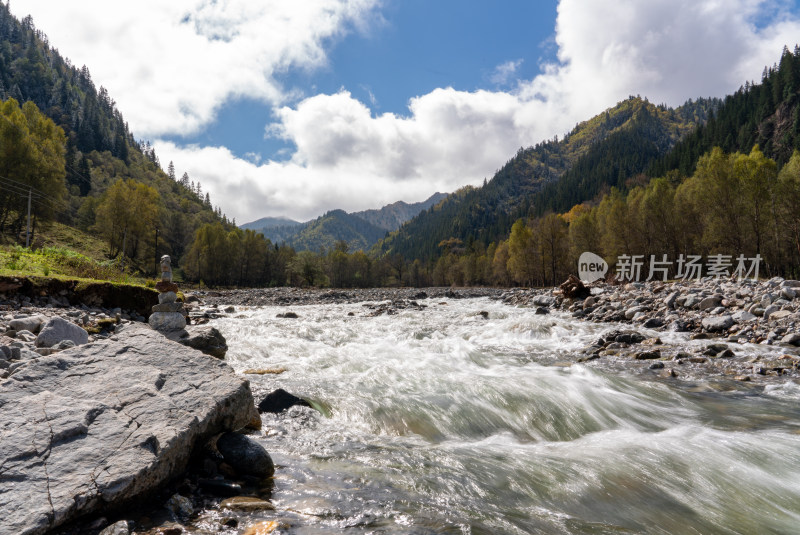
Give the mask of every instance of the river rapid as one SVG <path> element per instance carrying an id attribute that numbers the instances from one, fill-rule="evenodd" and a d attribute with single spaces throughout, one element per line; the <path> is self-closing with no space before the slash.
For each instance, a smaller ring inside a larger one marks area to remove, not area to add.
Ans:
<path id="1" fill-rule="evenodd" d="M 280 415 L 263 414 L 264 429 L 257 439 L 271 453 L 277 468 L 271 499 L 277 510 L 253 514 L 246 521 L 279 519 L 282 533 L 303 534 L 434 534 L 613 534 L 624 533 L 709 534 L 800 533 L 800 385 L 790 380 L 759 388 L 662 377 L 645 367 L 613 369 L 596 363 L 576 364 L 577 351 L 619 325 L 582 322 L 563 314 L 535 315 L 531 308 L 517 308 L 485 298 L 419 301 L 427 307 L 373 317 L 362 303 L 296 306 L 297 319 L 276 318 L 286 307 L 242 307 L 232 316 L 211 321 L 228 340 L 227 361 L 239 374 L 251 369 L 286 369 L 281 374 L 247 375 L 258 398 L 279 387 L 311 401 L 317 410 L 296 407 Z M 709 342 L 690 341 L 687 334 L 657 333 L 667 341 L 689 345 Z M 776 348 L 749 345 L 743 352 L 780 354 Z"/>

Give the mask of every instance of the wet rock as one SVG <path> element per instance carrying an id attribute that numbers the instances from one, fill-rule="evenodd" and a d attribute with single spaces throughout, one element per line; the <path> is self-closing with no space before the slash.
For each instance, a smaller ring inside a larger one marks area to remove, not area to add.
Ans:
<path id="1" fill-rule="evenodd" d="M 276 315 L 276 318 L 287 319 L 296 319 L 300 317 L 294 312 L 286 312 L 284 313 L 280 313 Z"/>
<path id="2" fill-rule="evenodd" d="M 643 323 L 643 328 L 654 329 L 659 328 L 664 325 L 664 321 L 660 318 L 651 318 Z"/>
<path id="3" fill-rule="evenodd" d="M 220 509 L 228 509 L 236 511 L 251 512 L 273 510 L 276 508 L 269 502 L 256 497 L 242 496 L 237 496 L 222 501 L 220 504 Z"/>
<path id="4" fill-rule="evenodd" d="M 294 406 L 312 407 L 309 402 L 290 393 L 282 389 L 277 389 L 266 396 L 258 405 L 258 409 L 259 413 L 280 413 Z"/>
<path id="5" fill-rule="evenodd" d="M 198 484 L 201 489 L 216 496 L 227 497 L 242 495 L 243 490 L 240 485 L 221 478 L 212 479 L 202 478 L 198 478 Z"/>
<path id="6" fill-rule="evenodd" d="M 800 346 L 800 333 L 791 333 L 786 335 L 781 339 L 781 343 L 782 343 L 794 346 Z"/>
<path id="7" fill-rule="evenodd" d="M 607 336 L 605 340 L 612 340 L 619 343 L 630 344 L 634 344 L 639 343 L 645 340 L 647 338 L 644 335 L 636 331 L 614 331 Z"/>
<path id="8" fill-rule="evenodd" d="M 121 520 L 117 522 L 108 526 L 99 533 L 99 535 L 130 535 L 131 531 L 129 522 L 125 520 Z"/>
<path id="9" fill-rule="evenodd" d="M 550 313 L 549 309 L 545 307 L 537 307 L 535 311 L 535 315 L 546 315 Z"/>
<path id="10" fill-rule="evenodd" d="M 704 354 L 710 356 L 715 356 L 718 354 L 723 352 L 728 349 L 728 345 L 716 343 L 718 344 L 711 344 L 705 349 Z"/>
<path id="11" fill-rule="evenodd" d="M 686 322 L 681 320 L 676 320 L 669 324 L 668 330 L 675 332 L 688 332 L 689 328 Z"/>
<path id="12" fill-rule="evenodd" d="M 657 359 L 661 358 L 661 352 L 658 350 L 649 351 L 639 352 L 635 354 L 633 358 L 636 360 L 650 360 Z"/>
<path id="13" fill-rule="evenodd" d="M 649 369 L 663 369 L 665 366 L 663 362 L 654 362 L 649 365 Z"/>
<path id="14" fill-rule="evenodd" d="M 249 527 L 244 531 L 242 535 L 270 535 L 282 525 L 276 521 L 263 521 L 255 524 Z"/>
<path id="15" fill-rule="evenodd" d="M 657 338 L 653 338 L 647 339 L 641 342 L 643 346 L 644 345 L 650 346 L 663 345 L 663 341 L 660 338 L 656 337 Z"/>
<path id="16" fill-rule="evenodd" d="M 170 497 L 166 504 L 166 508 L 175 519 L 186 521 L 191 516 L 194 511 L 194 507 L 190 499 L 179 494 L 175 494 Z"/>
<path id="17" fill-rule="evenodd" d="M 53 317 L 43 326 L 35 342 L 36 346 L 48 348 L 54 346 L 64 340 L 70 340 L 77 345 L 88 344 L 88 332 L 81 327 L 59 317 Z"/>
<path id="18" fill-rule="evenodd" d="M 273 462 L 267 451 L 257 442 L 243 434 L 228 432 L 219 437 L 216 444 L 218 450 L 223 457 L 226 463 L 230 464 L 239 474 L 263 478 L 273 477 L 275 471 Z"/>
<path id="19" fill-rule="evenodd" d="M 555 305 L 555 297 L 543 295 L 538 295 L 533 298 L 532 303 L 536 306 L 549 307 Z"/>
<path id="20" fill-rule="evenodd" d="M 481 311 L 477 314 L 485 319 L 488 319 L 489 317 L 489 312 L 487 311 Z"/>
<path id="21" fill-rule="evenodd" d="M 701 322 L 704 329 L 709 332 L 718 332 L 726 330 L 734 325 L 735 323 L 733 319 L 730 315 L 725 315 L 723 316 L 703 318 Z"/>

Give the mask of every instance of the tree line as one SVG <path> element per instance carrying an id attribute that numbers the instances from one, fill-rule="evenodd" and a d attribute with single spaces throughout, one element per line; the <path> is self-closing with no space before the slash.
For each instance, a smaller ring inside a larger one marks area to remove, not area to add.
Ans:
<path id="1" fill-rule="evenodd" d="M 465 246 L 458 239 L 441 243 L 444 252 L 431 269 L 432 280 L 438 284 L 555 285 L 577 271 L 579 255 L 588 251 L 602 256 L 608 263 L 613 275 L 621 258 L 637 256 L 642 259 L 642 281 L 647 277 L 653 259 L 657 264 L 668 258 L 668 278 L 680 277 L 678 258 L 722 256 L 734 263 L 741 256 L 748 259 L 760 258 L 760 276 L 800 277 L 800 153 L 796 150 L 780 171 L 775 161 L 766 157 L 756 145 L 749 153 L 726 153 L 717 147 L 699 158 L 694 175 L 684 179 L 676 171 L 624 192 L 614 187 L 597 202 L 577 204 L 564 214 L 549 213 L 541 217 L 520 219 L 515 222 L 508 238 L 486 248 L 473 244 Z"/>

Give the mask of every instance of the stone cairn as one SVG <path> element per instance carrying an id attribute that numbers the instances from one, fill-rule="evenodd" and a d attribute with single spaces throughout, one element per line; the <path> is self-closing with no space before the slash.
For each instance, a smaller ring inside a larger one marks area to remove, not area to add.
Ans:
<path id="1" fill-rule="evenodd" d="M 168 255 L 163 255 L 160 262 L 161 268 L 161 280 L 157 283 L 155 287 L 159 292 L 159 304 L 152 307 L 152 313 L 149 318 L 148 322 L 153 329 L 160 331 L 166 331 L 179 330 L 185 328 L 186 324 L 186 320 L 183 312 L 183 302 L 177 302 L 178 285 L 172 282 L 171 260 Z"/>

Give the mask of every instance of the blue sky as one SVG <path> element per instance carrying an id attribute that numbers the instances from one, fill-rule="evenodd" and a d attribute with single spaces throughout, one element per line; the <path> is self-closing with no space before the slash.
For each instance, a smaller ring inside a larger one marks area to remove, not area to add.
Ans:
<path id="1" fill-rule="evenodd" d="M 748 80 L 758 80 L 765 65 L 776 62 L 784 45 L 793 48 L 800 40 L 800 10 L 793 0 L 560 0 L 556 1 L 396 0 L 141 0 L 137 2 L 17 0 L 10 7 L 18 18 L 29 14 L 54 45 L 76 65 L 88 65 L 96 84 L 106 87 L 137 138 L 152 141 L 164 167 L 172 160 L 179 175 L 186 172 L 209 192 L 213 203 L 241 223 L 266 216 L 285 216 L 304 221 L 332 209 L 362 210 L 401 200 L 419 202 L 437 191 L 450 191 L 488 179 L 520 148 L 559 135 L 635 93 L 676 107 L 689 98 L 727 95 Z"/>
<path id="2" fill-rule="evenodd" d="M 444 0 L 394 0 L 383 5 L 380 20 L 365 32 L 354 31 L 342 39 L 333 39 L 328 44 L 328 65 L 318 70 L 292 70 L 276 77 L 280 83 L 306 92 L 332 94 L 345 87 L 376 114 L 388 112 L 407 115 L 409 98 L 426 94 L 437 88 L 448 87 L 463 91 L 483 89 L 509 89 L 517 78 L 529 79 L 540 73 L 539 64 L 544 61 L 552 62 L 555 58 L 554 27 L 557 1 L 527 2 L 506 1 L 500 2 Z M 216 120 L 203 131 L 190 136 L 169 136 L 164 138 L 179 143 L 226 146 L 239 158 L 258 153 L 263 159 L 288 160 L 294 147 L 291 142 L 264 136 L 264 127 L 271 119 L 271 107 L 252 99 L 231 99 L 217 114 Z M 507 81 L 497 74 L 497 67 L 512 61 L 517 68 Z"/>

